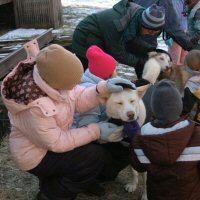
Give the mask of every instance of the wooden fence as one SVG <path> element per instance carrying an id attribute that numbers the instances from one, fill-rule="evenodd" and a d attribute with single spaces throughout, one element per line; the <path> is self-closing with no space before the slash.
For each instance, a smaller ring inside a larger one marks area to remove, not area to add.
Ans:
<path id="1" fill-rule="evenodd" d="M 31 27 L 38 28 L 57 28 L 63 24 L 63 20 L 62 7 L 61 0 L 15 0 L 13 1 L 14 5 L 15 18 L 16 26 L 19 27 L 23 27 L 27 28 Z"/>

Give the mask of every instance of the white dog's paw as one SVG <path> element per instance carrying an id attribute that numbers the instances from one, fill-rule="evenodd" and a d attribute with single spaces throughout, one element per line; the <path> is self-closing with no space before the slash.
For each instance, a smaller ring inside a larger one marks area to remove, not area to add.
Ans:
<path id="1" fill-rule="evenodd" d="M 148 200 L 147 195 L 146 191 L 145 193 L 144 191 L 141 198 L 141 200 Z"/>
<path id="2" fill-rule="evenodd" d="M 131 183 L 131 182 L 127 184 L 124 186 L 124 187 L 127 192 L 131 193 L 135 191 L 137 187 L 137 184 Z"/>

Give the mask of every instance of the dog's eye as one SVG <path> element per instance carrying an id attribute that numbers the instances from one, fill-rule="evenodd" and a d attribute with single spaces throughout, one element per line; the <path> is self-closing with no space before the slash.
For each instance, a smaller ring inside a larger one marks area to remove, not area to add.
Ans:
<path id="1" fill-rule="evenodd" d="M 131 100 L 130 103 L 134 103 L 134 100 Z"/>
<path id="2" fill-rule="evenodd" d="M 119 105 L 120 105 L 124 104 L 121 102 L 116 103 Z"/>
<path id="3" fill-rule="evenodd" d="M 164 58 L 162 57 L 160 57 L 160 60 L 164 60 Z"/>

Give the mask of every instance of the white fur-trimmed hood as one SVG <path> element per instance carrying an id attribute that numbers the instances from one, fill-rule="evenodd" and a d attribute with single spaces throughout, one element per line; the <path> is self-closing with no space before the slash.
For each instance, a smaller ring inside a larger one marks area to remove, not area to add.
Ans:
<path id="1" fill-rule="evenodd" d="M 163 134 L 169 132 L 175 131 L 185 127 L 189 125 L 189 121 L 187 120 L 183 120 L 185 121 L 182 121 L 169 128 L 157 128 L 153 126 L 152 126 L 150 122 L 146 124 L 143 127 L 142 125 L 141 131 L 141 135 L 156 135 Z"/>

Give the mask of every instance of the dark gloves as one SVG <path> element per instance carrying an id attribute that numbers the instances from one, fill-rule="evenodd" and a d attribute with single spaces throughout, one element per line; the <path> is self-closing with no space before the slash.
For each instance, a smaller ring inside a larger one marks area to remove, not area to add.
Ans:
<path id="1" fill-rule="evenodd" d="M 125 122 L 123 131 L 126 136 L 127 134 L 127 136 L 131 141 L 135 135 L 140 133 L 140 127 L 137 121 L 134 121 L 130 122 Z"/>

